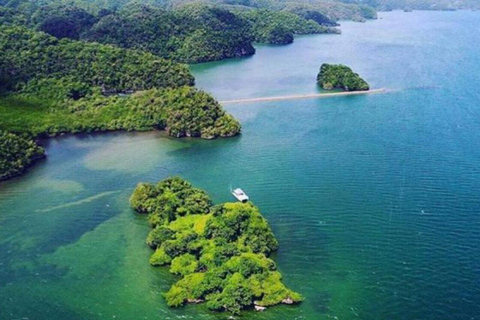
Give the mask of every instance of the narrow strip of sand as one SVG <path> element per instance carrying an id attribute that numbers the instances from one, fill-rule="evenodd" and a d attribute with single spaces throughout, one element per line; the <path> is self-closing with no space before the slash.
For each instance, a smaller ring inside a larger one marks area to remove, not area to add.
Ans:
<path id="1" fill-rule="evenodd" d="M 250 103 L 259 102 L 265 102 L 287 100 L 293 100 L 315 98 L 324 98 L 340 96 L 359 95 L 373 94 L 384 93 L 386 90 L 383 88 L 379 89 L 375 89 L 366 91 L 350 91 L 330 93 L 309 94 L 299 95 L 284 96 L 268 97 L 264 97 L 244 99 L 228 100 L 219 102 L 222 104 Z"/>

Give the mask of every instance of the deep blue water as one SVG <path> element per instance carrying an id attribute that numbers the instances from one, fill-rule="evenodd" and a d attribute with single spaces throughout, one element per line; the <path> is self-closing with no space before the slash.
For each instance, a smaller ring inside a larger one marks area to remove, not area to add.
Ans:
<path id="1" fill-rule="evenodd" d="M 0 319 L 207 319 L 227 319 L 226 315 L 209 313 L 202 305 L 170 310 L 160 296 L 175 280 L 166 270 L 148 266 L 149 249 L 143 243 L 149 229 L 144 218 L 134 215 L 128 207 L 128 196 L 138 181 L 154 181 L 178 173 L 208 191 L 217 202 L 230 201 L 229 186 L 241 186 L 269 220 L 281 246 L 274 257 L 287 284 L 307 298 L 299 307 L 278 306 L 263 313 L 245 313 L 241 319 L 398 319 L 407 320 L 480 319 L 480 93 L 480 12 L 445 12 L 381 13 L 378 21 L 342 24 L 343 35 L 300 36 L 289 46 L 259 46 L 254 57 L 192 66 L 198 86 L 214 94 L 218 100 L 318 92 L 314 78 L 323 62 L 348 64 L 375 88 L 389 88 L 386 94 L 237 105 L 227 107 L 244 125 L 241 137 L 211 141 L 167 138 L 158 133 L 79 136 L 51 140 L 47 149 L 49 156 L 26 175 L 0 185 Z"/>

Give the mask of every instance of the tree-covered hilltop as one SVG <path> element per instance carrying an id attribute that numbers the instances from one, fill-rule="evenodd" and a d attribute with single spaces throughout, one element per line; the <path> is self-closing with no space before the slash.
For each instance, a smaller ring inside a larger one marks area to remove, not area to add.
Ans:
<path id="1" fill-rule="evenodd" d="M 353 72 L 348 66 L 342 65 L 322 64 L 320 71 L 317 77 L 317 82 L 322 88 L 326 90 L 330 90 L 335 88 L 339 88 L 343 89 L 347 91 L 352 91 L 369 90 L 369 86 L 367 82 L 361 78 L 358 74 Z"/>
<path id="2" fill-rule="evenodd" d="M 312 20 L 322 26 L 327 26 L 334 27 L 339 25 L 335 20 L 328 16 L 326 13 L 316 9 L 313 5 L 304 3 L 289 3 L 281 10 L 283 11 L 293 13 L 306 20 Z"/>
<path id="3" fill-rule="evenodd" d="M 335 23 L 319 13 L 292 7 L 291 11 L 273 11 L 262 9 L 241 10 L 237 9 L 231 11 L 218 6 L 195 3 L 185 5 L 173 10 L 166 10 L 156 7 L 136 3 L 127 5 L 115 12 L 102 12 L 95 16 L 82 9 L 68 5 L 51 5 L 38 8 L 31 17 L 31 26 L 59 38 L 69 38 L 115 45 L 120 47 L 144 50 L 165 58 L 182 62 L 195 63 L 249 55 L 253 54 L 255 50 L 252 45 L 253 41 L 265 43 L 281 44 L 292 43 L 294 34 L 338 33 L 339 31 L 330 27 Z"/>
<path id="4" fill-rule="evenodd" d="M 119 92 L 142 90 L 158 87 L 176 87 L 194 84 L 194 79 L 187 66 L 175 63 L 144 52 L 122 49 L 112 46 L 81 42 L 64 39 L 60 40 L 40 32 L 31 31 L 25 28 L 1 25 L 0 32 L 0 89 L 13 90 L 19 85 L 33 79 L 48 77 L 73 77 L 78 81 L 94 86 L 100 86 L 105 93 L 110 91 Z"/>
<path id="5" fill-rule="evenodd" d="M 327 14 L 331 19 L 337 20 L 350 20 L 360 22 L 364 22 L 369 19 L 377 19 L 377 13 L 375 9 L 367 5 L 361 4 L 355 4 L 336 2 L 326 1 L 322 1 L 314 5 L 319 11 Z"/>
<path id="6" fill-rule="evenodd" d="M 183 1 L 109 1 L 65 0 L 39 1 L 15 0 L 11 6 L 0 8 L 0 23 L 25 26 L 39 31 L 43 31 L 60 39 L 67 38 L 114 45 L 119 47 L 147 51 L 161 57 L 179 62 L 196 63 L 250 55 L 254 53 L 253 41 L 277 44 L 292 43 L 294 34 L 340 33 L 338 29 L 332 29 L 338 19 L 351 19 L 359 21 L 376 17 L 376 12 L 361 5 L 344 4 L 337 2 L 316 2 L 312 4 L 304 1 L 288 2 L 274 0 L 256 1 L 207 0 L 200 2 L 187 0 Z"/>
<path id="7" fill-rule="evenodd" d="M 294 13 L 283 11 L 273 11 L 261 9 L 259 10 L 248 10 L 238 11 L 238 14 L 250 22 L 255 41 L 260 43 L 277 44 L 285 44 L 292 43 L 295 34 L 309 34 L 332 33 L 339 33 L 339 30 L 329 27 L 320 25 L 313 20 L 307 20 Z"/>
<path id="8" fill-rule="evenodd" d="M 299 302 L 303 299 L 301 295 L 289 289 L 283 284 L 281 274 L 277 271 L 275 263 L 267 257 L 278 248 L 278 244 L 267 222 L 252 203 L 229 203 L 213 206 L 211 200 L 205 191 L 196 188 L 190 183 L 178 177 L 164 179 L 156 185 L 143 183 L 139 184 L 130 198 L 131 205 L 137 212 L 146 213 L 153 229 L 147 237 L 147 243 L 154 251 L 149 262 L 154 266 L 170 265 L 170 273 L 177 275 L 181 278 L 172 286 L 165 296 L 168 306 L 176 307 L 189 303 L 205 302 L 208 308 L 212 310 L 236 313 L 243 309 L 255 306 L 270 306 L 282 303 L 290 304 Z"/>
<path id="9" fill-rule="evenodd" d="M 24 137 L 0 130 L 0 181 L 19 175 L 30 165 L 36 160 L 44 156 L 44 149 L 36 145 L 34 141 Z"/>
<path id="10" fill-rule="evenodd" d="M 163 58 L 179 62 L 196 63 L 250 55 L 256 53 L 252 43 L 253 39 L 249 23 L 240 17 L 225 9 L 217 6 L 196 3 L 183 6 L 175 10 L 169 10 L 138 3 L 131 3 L 115 11 L 102 10 L 95 14 L 75 6 L 55 3 L 43 6 L 36 5 L 27 10 L 21 8 L 13 9 L 4 8 L 0 13 L 0 23 L 27 26 L 32 29 L 43 31 L 60 39 L 66 38 L 114 45 L 118 47 L 146 51 Z"/>
<path id="11" fill-rule="evenodd" d="M 366 19 L 371 19 L 376 17 L 376 11 L 372 8 L 379 8 L 383 2 L 416 1 L 450 1 L 448 0 L 346 0 L 340 1 L 336 0 L 297 0 L 293 1 L 289 0 L 202 0 L 201 3 L 206 4 L 211 4 L 228 9 L 237 8 L 265 9 L 274 11 L 287 10 L 288 6 L 306 5 L 312 10 L 323 15 L 333 20 L 347 20 L 362 21 Z M 101 16 L 117 11 L 133 3 L 166 9 L 167 10 L 174 10 L 187 4 L 200 2 L 197 0 L 105 0 L 100 1 L 90 0 L 43 0 L 39 1 L 21 0 L 0 0 L 0 6 L 16 7 L 31 13 L 41 6 L 52 5 L 71 5 L 82 9 L 94 15 Z M 457 2 L 474 2 L 477 0 L 459 0 Z M 316 20 L 312 18 L 308 18 L 301 15 L 303 18 Z"/>
<path id="12" fill-rule="evenodd" d="M 206 5 L 192 4 L 172 11 L 168 11 L 158 8 L 142 5 L 130 5 L 117 12 L 103 17 L 87 32 L 82 37 L 86 40 L 114 44 L 126 48 L 135 48 L 149 51 L 160 56 L 182 62 L 202 62 L 249 55 L 253 54 L 255 50 L 252 45 L 252 39 L 248 23 L 243 19 L 227 10 L 217 7 Z"/>
<path id="13" fill-rule="evenodd" d="M 38 31 L 43 31 L 58 38 L 68 38 L 78 40 L 83 33 L 87 31 L 97 22 L 98 18 L 85 10 L 72 5 L 65 5 L 53 4 L 51 5 L 41 6 L 31 15 L 31 25 L 35 27 Z"/>

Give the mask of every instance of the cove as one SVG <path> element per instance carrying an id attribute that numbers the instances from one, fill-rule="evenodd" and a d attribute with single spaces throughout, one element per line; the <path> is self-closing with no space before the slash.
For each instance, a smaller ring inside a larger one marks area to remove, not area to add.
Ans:
<path id="1" fill-rule="evenodd" d="M 260 46 L 253 57 L 191 66 L 199 86 L 221 100 L 318 93 L 314 80 L 321 62 L 345 63 L 364 77 L 373 87 L 390 89 L 388 94 L 230 105 L 226 108 L 243 123 L 243 135 L 229 139 L 209 141 L 169 138 L 158 132 L 68 136 L 47 141 L 48 157 L 23 176 L 0 184 L 0 319 L 226 319 L 228 315 L 209 312 L 201 304 L 170 310 L 161 296 L 175 281 L 166 269 L 149 267 L 147 261 L 151 252 L 144 242 L 149 229 L 146 219 L 132 213 L 127 200 L 138 181 L 155 182 L 172 175 L 180 175 L 208 192 L 216 203 L 234 200 L 229 193 L 230 185 L 244 189 L 267 218 L 281 247 L 273 256 L 288 287 L 304 295 L 307 300 L 295 307 L 278 306 L 263 313 L 246 312 L 242 319 L 467 319 L 479 315 L 480 240 L 479 227 L 480 152 L 478 76 L 480 71 L 479 40 L 480 12 L 382 12 L 378 21 L 342 24 L 343 34 L 297 37 L 291 46 Z"/>

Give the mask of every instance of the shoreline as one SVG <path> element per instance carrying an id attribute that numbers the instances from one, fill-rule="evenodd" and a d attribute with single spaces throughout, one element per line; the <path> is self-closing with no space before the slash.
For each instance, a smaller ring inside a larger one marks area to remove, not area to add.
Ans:
<path id="1" fill-rule="evenodd" d="M 278 101 L 287 100 L 312 99 L 313 98 L 324 98 L 340 96 L 360 95 L 375 94 L 383 93 L 387 91 L 384 87 L 379 89 L 376 89 L 364 91 L 349 91 L 329 93 L 309 94 L 298 95 L 284 96 L 264 97 L 243 99 L 227 100 L 223 101 L 218 102 L 223 105 L 226 104 L 249 103 Z"/>

